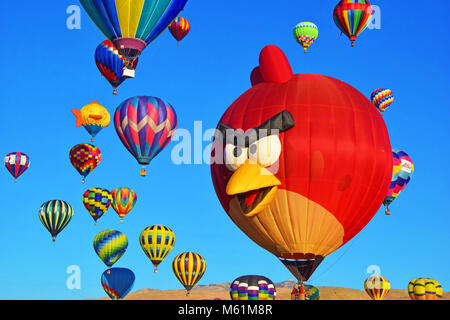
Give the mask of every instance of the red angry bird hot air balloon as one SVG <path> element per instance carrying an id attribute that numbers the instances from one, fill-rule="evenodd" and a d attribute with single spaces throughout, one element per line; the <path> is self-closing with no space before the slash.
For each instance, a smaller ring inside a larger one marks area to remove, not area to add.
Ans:
<path id="1" fill-rule="evenodd" d="M 360 232 L 373 217 L 383 202 L 392 176 L 392 164 L 391 147 L 387 129 L 381 116 L 366 97 L 350 85 L 330 77 L 314 74 L 294 74 L 284 53 L 277 46 L 266 46 L 260 54 L 260 66 L 253 71 L 251 77 L 253 87 L 238 98 L 225 112 L 218 125 L 213 146 L 211 170 L 215 191 L 224 209 L 235 224 L 253 241 L 278 257 L 298 280 L 306 281 L 326 256 L 338 249 Z"/>
<path id="2" fill-rule="evenodd" d="M 186 37 L 190 31 L 190 24 L 188 20 L 184 18 L 181 17 L 176 19 L 168 26 L 170 32 L 173 36 L 178 42 L 178 45 L 180 45 L 180 41 Z"/>

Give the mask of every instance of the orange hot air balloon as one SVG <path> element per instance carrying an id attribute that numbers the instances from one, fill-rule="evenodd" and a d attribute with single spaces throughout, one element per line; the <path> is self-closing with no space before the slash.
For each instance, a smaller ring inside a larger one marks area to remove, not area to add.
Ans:
<path id="1" fill-rule="evenodd" d="M 388 190 L 392 174 L 392 162 L 391 147 L 387 129 L 382 117 L 367 98 L 352 86 L 331 77 L 313 74 L 294 74 L 286 57 L 277 46 L 266 46 L 260 54 L 260 66 L 253 71 L 251 77 L 253 87 L 238 98 L 225 112 L 218 125 L 212 151 L 211 171 L 214 188 L 223 207 L 233 222 L 253 241 L 279 258 L 298 280 L 306 281 L 326 256 L 341 247 L 361 231 L 377 212 Z"/>

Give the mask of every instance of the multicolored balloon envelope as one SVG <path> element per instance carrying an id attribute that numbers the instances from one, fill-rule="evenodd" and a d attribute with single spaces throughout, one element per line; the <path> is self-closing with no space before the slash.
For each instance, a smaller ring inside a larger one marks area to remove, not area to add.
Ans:
<path id="1" fill-rule="evenodd" d="M 365 280 L 364 287 L 367 294 L 374 300 L 383 300 L 390 290 L 390 285 L 389 281 L 385 278 L 381 276 L 371 276 Z"/>
<path id="2" fill-rule="evenodd" d="M 183 9 L 188 0 L 139 0 L 131 2 L 128 0 L 80 0 L 81 3 L 88 15 L 106 37 L 113 42 L 121 55 L 131 58 L 135 58 L 140 55 L 147 45 L 157 38 L 178 15 Z"/>
<path id="3" fill-rule="evenodd" d="M 109 81 L 114 90 L 112 94 L 117 95 L 117 87 L 121 85 L 128 77 L 124 76 L 124 69 L 135 70 L 137 66 L 138 62 L 138 58 L 131 60 L 119 54 L 117 49 L 111 41 L 105 40 L 98 46 L 95 52 L 95 61 L 98 68 L 103 77 Z"/>
<path id="4" fill-rule="evenodd" d="M 392 91 L 388 89 L 381 88 L 376 90 L 371 94 L 371 100 L 372 102 L 382 114 L 391 106 L 395 98 Z"/>
<path id="5" fill-rule="evenodd" d="M 333 13 L 334 22 L 341 31 L 343 33 L 348 36 L 350 40 L 353 47 L 357 37 L 366 29 L 371 19 L 373 12 L 373 10 L 368 0 L 341 0 L 335 7 Z"/>
<path id="6" fill-rule="evenodd" d="M 177 18 L 173 21 L 171 23 L 168 27 L 169 31 L 178 42 L 178 46 L 179 45 L 181 40 L 182 40 L 187 36 L 190 31 L 190 24 L 188 20 L 184 18 L 180 17 L 178 18 Z"/>
<path id="7" fill-rule="evenodd" d="M 104 213 L 108 210 L 111 205 L 112 199 L 111 193 L 108 190 L 99 188 L 90 188 L 84 192 L 82 200 L 85 207 L 88 211 L 94 220 L 97 226 L 97 220 L 102 217 Z"/>
<path id="8" fill-rule="evenodd" d="M 304 293 L 304 300 L 320 300 L 320 292 L 318 288 L 311 285 L 304 284 L 304 283 L 300 281 L 295 284 L 293 289 L 291 293 L 291 300 L 300 300 L 300 293 Z"/>
<path id="9" fill-rule="evenodd" d="M 128 241 L 126 236 L 122 232 L 114 230 L 107 230 L 98 234 L 94 239 L 93 245 L 95 251 L 99 257 L 105 264 L 109 269 L 122 257 L 126 250 L 128 245 Z"/>
<path id="10" fill-rule="evenodd" d="M 112 268 L 103 272 L 101 279 L 101 284 L 105 291 L 112 300 L 120 300 L 126 297 L 133 287 L 135 280 L 135 274 L 130 270 L 126 268 Z"/>
<path id="11" fill-rule="evenodd" d="M 121 219 L 121 222 L 123 222 L 123 218 L 133 209 L 135 205 L 137 200 L 137 196 L 135 191 L 131 189 L 127 188 L 116 188 L 111 192 L 112 200 L 112 206 Z"/>
<path id="12" fill-rule="evenodd" d="M 302 22 L 298 24 L 297 24 L 293 32 L 296 40 L 304 49 L 304 50 L 306 54 L 308 48 L 312 45 L 317 38 L 319 33 L 318 27 L 313 23 L 311 22 Z"/>
<path id="13" fill-rule="evenodd" d="M 294 74 L 285 54 L 277 46 L 267 46 L 262 51 L 259 60 L 260 64 L 252 73 L 252 88 L 241 95 L 225 112 L 218 124 L 211 155 L 211 172 L 214 188 L 222 206 L 233 222 L 253 241 L 279 258 L 297 279 L 306 282 L 326 256 L 338 249 L 359 233 L 374 216 L 379 209 L 386 195 L 392 175 L 392 164 L 391 147 L 388 131 L 382 118 L 369 100 L 355 88 L 337 79 L 317 74 Z"/>
<path id="14" fill-rule="evenodd" d="M 175 235 L 173 231 L 169 228 L 165 226 L 161 225 L 153 225 L 143 230 L 140 235 L 140 244 L 142 249 L 147 256 L 153 264 L 155 268 L 155 273 L 157 273 L 157 269 L 159 265 L 167 256 L 173 248 L 175 244 Z"/>
<path id="15" fill-rule="evenodd" d="M 263 276 L 253 275 L 248 275 L 246 276 L 242 276 L 233 281 L 230 286 L 230 294 L 231 300 L 275 300 L 276 296 L 276 290 L 275 286 L 271 280 Z"/>
<path id="16" fill-rule="evenodd" d="M 80 144 L 75 146 L 70 150 L 69 157 L 71 162 L 74 167 L 79 173 L 83 178 L 82 182 L 84 183 L 87 176 L 97 167 L 101 160 L 101 153 L 99 149 L 95 146 L 90 144 Z"/>
<path id="17" fill-rule="evenodd" d="M 44 226 L 50 233 L 52 237 L 54 243 L 57 236 L 68 224 L 70 222 L 73 215 L 73 210 L 69 203 L 59 200 L 52 200 L 46 202 L 42 204 L 39 210 L 39 218 L 41 222 Z"/>
<path id="18" fill-rule="evenodd" d="M 408 286 L 408 291 L 409 295 L 412 300 L 438 300 L 442 299 L 443 289 L 441 285 L 438 281 L 432 279 L 426 278 L 416 278 L 411 281 Z"/>
<path id="19" fill-rule="evenodd" d="M 172 268 L 175 275 L 180 282 L 185 288 L 187 292 L 187 296 L 189 295 L 191 290 L 202 277 L 206 270 L 206 263 L 204 258 L 197 253 L 189 252 L 185 252 L 175 257 L 172 264 Z"/>
<path id="20" fill-rule="evenodd" d="M 414 165 L 410 157 L 403 151 L 392 149 L 393 159 L 393 173 L 391 183 L 387 194 L 385 199 L 383 203 L 386 209 L 386 214 L 390 215 L 389 207 L 392 203 L 405 188 L 411 179 L 414 172 Z"/>
<path id="21" fill-rule="evenodd" d="M 160 98 L 145 96 L 139 96 L 125 100 L 117 109 L 115 113 L 114 120 L 116 131 L 120 139 L 128 151 L 135 157 L 139 164 L 146 166 L 165 148 L 172 138 L 175 133 L 177 126 L 177 117 L 174 108 L 169 104 Z M 141 171 L 142 176 L 146 175 L 145 166 Z"/>
<path id="22" fill-rule="evenodd" d="M 4 164 L 7 169 L 15 179 L 14 182 L 16 182 L 18 177 L 22 175 L 29 167 L 30 165 L 30 161 L 29 157 L 25 154 L 20 152 L 12 152 L 14 153 L 9 153 L 4 159 Z"/>
<path id="23" fill-rule="evenodd" d="M 92 137 L 92 142 L 94 142 L 94 138 L 103 128 L 107 127 L 110 123 L 110 115 L 106 108 L 105 108 L 98 103 L 95 101 L 81 108 L 81 110 L 73 109 L 70 111 L 75 115 L 76 119 L 76 126 L 78 127 L 83 126 L 86 130 Z"/>

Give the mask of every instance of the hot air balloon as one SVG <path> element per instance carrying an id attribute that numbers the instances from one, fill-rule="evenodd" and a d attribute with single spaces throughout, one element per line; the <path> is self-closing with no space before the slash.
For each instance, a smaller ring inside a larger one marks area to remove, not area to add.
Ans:
<path id="1" fill-rule="evenodd" d="M 188 20 L 184 18 L 180 17 L 171 22 L 171 23 L 168 27 L 169 31 L 178 42 L 178 45 L 180 45 L 180 41 L 186 37 L 190 31 L 190 24 Z"/>
<path id="2" fill-rule="evenodd" d="M 92 137 L 92 142 L 94 142 L 94 138 L 103 128 L 107 127 L 110 123 L 110 115 L 106 108 L 105 108 L 98 103 L 95 101 L 81 108 L 81 110 L 73 109 L 71 110 L 76 118 L 76 126 L 78 127 L 83 126 L 86 130 Z"/>
<path id="3" fill-rule="evenodd" d="M 427 278 L 416 278 L 409 283 L 408 287 L 408 291 L 409 295 L 412 300 L 439 300 L 442 298 L 443 290 L 442 286 L 435 280 Z"/>
<path id="4" fill-rule="evenodd" d="M 111 192 L 112 200 L 112 206 L 121 219 L 121 222 L 123 222 L 123 218 L 133 209 L 137 200 L 137 196 L 135 191 L 131 189 L 125 188 L 116 188 Z"/>
<path id="5" fill-rule="evenodd" d="M 230 294 L 231 300 L 275 300 L 276 294 L 276 290 L 275 286 L 271 280 L 263 276 L 253 275 L 248 275 L 246 276 L 242 276 L 233 281 L 230 286 Z"/>
<path id="6" fill-rule="evenodd" d="M 376 300 L 383 300 L 390 290 L 390 284 L 387 279 L 381 276 L 371 276 L 365 280 L 364 287 L 366 292 L 370 297 L 371 299 Z"/>
<path id="7" fill-rule="evenodd" d="M 9 153 L 4 159 L 4 164 L 7 169 L 15 179 L 14 182 L 17 182 L 17 178 L 23 174 L 28 168 L 30 165 L 30 161 L 29 157 L 25 154 L 20 152 L 12 152 L 14 153 Z"/>
<path id="8" fill-rule="evenodd" d="M 57 235 L 67 226 L 71 219 L 73 215 L 73 210 L 69 203 L 59 200 L 51 200 L 53 201 L 48 201 L 41 205 L 39 212 L 39 218 L 42 223 L 46 229 L 50 232 L 54 242 L 55 242 Z"/>
<path id="9" fill-rule="evenodd" d="M 298 24 L 297 24 L 293 32 L 296 40 L 304 49 L 305 53 L 307 53 L 307 50 L 313 43 L 317 38 L 319 33 L 318 27 L 313 23 L 311 22 L 302 22 Z"/>
<path id="10" fill-rule="evenodd" d="M 313 74 L 294 74 L 285 55 L 277 46 L 266 46 L 260 56 L 260 66 L 252 72 L 253 87 L 243 94 L 227 109 L 218 124 L 211 155 L 211 176 L 216 193 L 224 209 L 234 223 L 253 241 L 279 258 L 298 280 L 307 281 L 324 258 L 345 244 L 363 229 L 374 216 L 381 205 L 388 189 L 392 173 L 391 145 L 386 125 L 370 101 L 352 86 L 331 77 Z"/>
<path id="11" fill-rule="evenodd" d="M 351 42 L 352 48 L 354 45 L 354 43 L 361 32 L 363 32 L 367 27 L 371 19 L 373 12 L 373 10 L 368 0 L 342 0 L 335 6 L 333 14 L 334 21 L 337 26 L 341 31 L 343 33 L 348 36 Z"/>
<path id="12" fill-rule="evenodd" d="M 173 248 L 175 244 L 175 235 L 173 231 L 169 228 L 165 226 L 161 225 L 153 225 L 143 230 L 140 235 L 140 244 L 142 249 L 147 256 L 153 264 L 155 268 L 155 273 L 159 272 L 157 269 L 160 263 L 166 258 L 169 253 Z"/>
<path id="13" fill-rule="evenodd" d="M 167 145 L 170 141 L 175 133 L 177 125 L 177 117 L 175 111 L 172 106 L 160 98 L 143 96 L 126 99 L 118 108 L 115 113 L 114 120 L 116 131 L 120 139 L 126 148 L 136 159 L 143 167 L 141 171 L 141 177 L 146 175 L 145 166 L 149 164 Z"/>
<path id="14" fill-rule="evenodd" d="M 112 199 L 111 193 L 108 190 L 99 188 L 90 188 L 84 192 L 82 200 L 85 207 L 88 211 L 94 220 L 97 226 L 97 220 L 102 217 L 104 213 L 108 210 L 111 205 Z"/>
<path id="15" fill-rule="evenodd" d="M 95 146 L 90 144 L 80 144 L 75 146 L 70 150 L 69 157 L 71 162 L 74 167 L 80 174 L 83 178 L 82 183 L 84 183 L 86 178 L 89 174 L 91 172 L 97 167 L 101 160 L 101 153 L 99 149 Z"/>
<path id="16" fill-rule="evenodd" d="M 291 293 L 291 300 L 320 300 L 320 293 L 319 289 L 311 285 L 304 284 L 304 283 L 300 281 L 295 284 L 293 289 Z"/>
<path id="17" fill-rule="evenodd" d="M 133 59 L 137 58 L 146 47 L 149 44 L 158 37 L 179 14 L 184 8 L 188 0 L 141 0 L 131 3 L 127 0 L 79 0 L 91 19 L 108 39 L 112 41 L 118 50 L 120 55 Z"/>
<path id="18" fill-rule="evenodd" d="M 126 250 L 128 245 L 128 241 L 126 236 L 122 232 L 114 230 L 107 230 L 99 233 L 94 239 L 93 245 L 95 251 L 99 257 L 105 264 L 109 269 L 122 257 Z"/>
<path id="19" fill-rule="evenodd" d="M 103 272 L 101 279 L 101 284 L 105 291 L 112 300 L 119 300 L 124 299 L 131 290 L 133 286 L 135 281 L 135 277 L 134 273 L 130 270 L 126 268 L 112 268 Z"/>
<path id="20" fill-rule="evenodd" d="M 394 96 L 391 90 L 389 89 L 385 89 L 381 88 L 376 90 L 371 94 L 371 100 L 376 107 L 378 108 L 382 115 L 392 104 L 394 100 Z"/>
<path id="21" fill-rule="evenodd" d="M 392 149 L 393 159 L 393 172 L 390 186 L 387 194 L 383 203 L 386 209 L 386 215 L 390 215 L 389 207 L 391 204 L 406 187 L 411 179 L 414 172 L 414 165 L 410 157 L 403 151 Z"/>
<path id="22" fill-rule="evenodd" d="M 189 296 L 191 290 L 202 277 L 206 269 L 206 263 L 203 257 L 196 253 L 190 252 L 185 252 L 175 257 L 172 264 L 172 268 L 175 275 L 180 282 L 185 288 L 187 292 L 186 296 Z"/>
<path id="23" fill-rule="evenodd" d="M 126 71 L 124 76 L 124 71 L 131 70 L 135 70 L 137 66 L 138 62 L 138 58 L 131 60 L 119 54 L 117 49 L 111 41 L 105 40 L 98 46 L 95 52 L 95 61 L 98 68 L 100 72 L 109 82 L 113 88 L 113 94 L 117 96 L 117 87 L 121 85 L 126 79 L 130 77 L 134 77 L 134 72 L 128 73 Z"/>

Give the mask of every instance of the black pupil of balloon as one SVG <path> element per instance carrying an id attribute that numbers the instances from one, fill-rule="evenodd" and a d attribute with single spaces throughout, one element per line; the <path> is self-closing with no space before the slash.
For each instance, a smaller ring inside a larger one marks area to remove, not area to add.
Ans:
<path id="1" fill-rule="evenodd" d="M 242 148 L 238 147 L 235 147 L 233 151 L 234 157 L 240 157 L 242 153 Z"/>
<path id="2" fill-rule="evenodd" d="M 250 146 L 250 150 L 249 150 L 252 155 L 253 153 L 253 155 L 257 153 L 257 146 L 258 145 L 254 144 Z"/>

